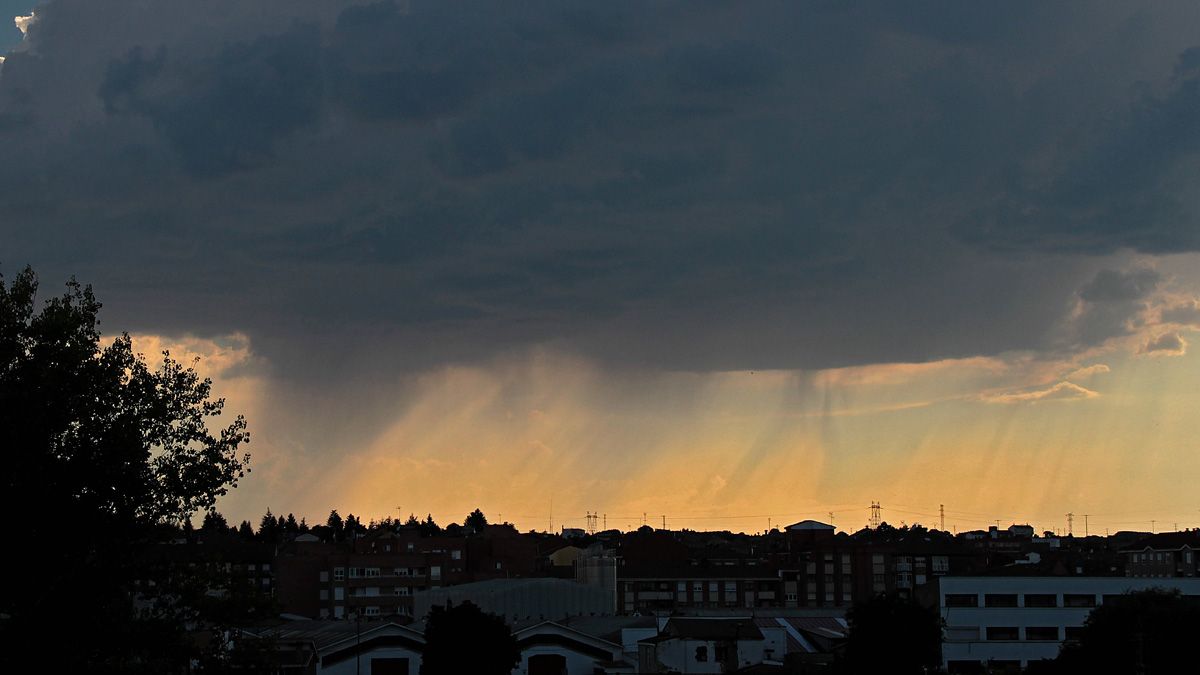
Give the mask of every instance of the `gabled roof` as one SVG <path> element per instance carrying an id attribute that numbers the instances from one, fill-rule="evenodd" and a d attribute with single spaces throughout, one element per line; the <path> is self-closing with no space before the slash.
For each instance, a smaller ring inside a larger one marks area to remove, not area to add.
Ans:
<path id="1" fill-rule="evenodd" d="M 373 638 L 385 636 L 397 636 L 417 644 L 424 644 L 424 637 L 421 632 L 392 621 L 366 621 L 357 623 L 349 620 L 306 620 L 284 623 L 265 632 L 279 642 L 309 642 L 320 652 L 334 650 L 347 644 L 364 643 Z"/>
<path id="2" fill-rule="evenodd" d="M 811 530 L 832 531 L 836 528 L 832 525 L 809 519 L 802 521 L 786 526 L 785 530 L 790 531 L 802 531 Z"/>
<path id="3" fill-rule="evenodd" d="M 1170 551 L 1181 550 L 1186 547 L 1195 550 L 1200 550 L 1200 531 L 1194 530 L 1179 532 L 1168 532 L 1151 535 L 1122 548 L 1122 552 L 1138 552 L 1150 550 L 1159 551 Z"/>
<path id="4" fill-rule="evenodd" d="M 552 621 L 545 621 L 515 632 L 514 636 L 520 649 L 524 650 L 537 647 L 544 648 L 548 647 L 589 656 L 599 662 L 610 663 L 620 659 L 623 651 L 621 645 L 582 632 Z"/>
<path id="5" fill-rule="evenodd" d="M 702 640 L 761 640 L 765 638 L 760 629 L 756 626 L 753 618 L 745 617 L 713 617 L 671 617 L 663 629 L 663 635 L 669 638 L 682 638 Z"/>

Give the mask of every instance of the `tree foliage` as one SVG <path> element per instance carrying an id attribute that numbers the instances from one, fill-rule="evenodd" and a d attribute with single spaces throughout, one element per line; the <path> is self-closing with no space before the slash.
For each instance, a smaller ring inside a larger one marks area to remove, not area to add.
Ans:
<path id="1" fill-rule="evenodd" d="M 1090 613 L 1078 642 L 1066 644 L 1055 663 L 1044 665 L 1041 671 L 1063 675 L 1107 675 L 1111 674 L 1184 672 L 1180 667 L 1195 660 L 1191 642 L 1200 632 L 1200 601 L 1182 595 L 1176 590 L 1151 589 L 1129 593 L 1106 601 Z"/>
<path id="2" fill-rule="evenodd" d="M 854 675 L 880 673 L 891 673 L 896 675 L 919 674 L 934 671 L 941 666 L 941 619 L 935 610 L 924 608 L 910 600 L 893 595 L 880 595 L 854 605 L 847 614 L 850 630 L 846 646 L 844 671 Z"/>
<path id="3" fill-rule="evenodd" d="M 469 532 L 474 533 L 482 532 L 488 523 L 486 516 L 480 509 L 477 508 L 468 515 L 464 521 L 464 526 Z"/>
<path id="4" fill-rule="evenodd" d="M 208 511 L 248 470 L 249 456 L 240 451 L 249 438 L 243 417 L 209 428 L 223 412 L 224 400 L 211 398 L 211 382 L 165 353 L 154 367 L 135 351 L 128 333 L 103 343 L 97 318 L 101 306 L 90 289 L 72 280 L 64 293 L 36 308 L 37 279 L 28 267 L 7 284 L 0 277 L 0 445 L 6 461 L 0 503 L 9 514 L 27 510 L 29 489 L 36 491 L 40 518 L 29 520 L 22 539 L 36 544 L 37 582 L 32 584 L 16 567 L 29 564 L 17 556 L 3 556 L 5 590 L 0 596 L 4 640 L 22 640 L 67 613 L 90 628 L 73 635 L 71 652 L 61 657 L 88 665 L 86 671 L 169 669 L 156 661 L 179 634 L 180 612 L 155 605 L 145 586 L 134 587 L 150 574 L 134 552 L 176 534 L 193 512 Z"/>
<path id="5" fill-rule="evenodd" d="M 429 614 L 425 634 L 426 643 L 420 670 L 421 675 L 458 675 L 465 672 L 474 675 L 508 675 L 520 663 L 520 650 L 510 628 L 501 617 L 484 612 L 471 602 L 465 602 L 455 606 L 446 607 L 434 606 Z"/>

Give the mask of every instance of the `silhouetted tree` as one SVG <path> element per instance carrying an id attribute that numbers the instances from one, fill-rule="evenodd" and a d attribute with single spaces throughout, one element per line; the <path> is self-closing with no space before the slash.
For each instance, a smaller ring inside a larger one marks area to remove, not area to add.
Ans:
<path id="1" fill-rule="evenodd" d="M 410 515 L 403 525 L 408 526 L 420 526 L 420 521 L 416 518 L 415 514 L 410 513 Z"/>
<path id="2" fill-rule="evenodd" d="M 426 518 L 420 525 L 420 535 L 423 537 L 434 537 L 442 534 L 442 530 L 433 519 L 431 514 L 427 514 Z"/>
<path id="3" fill-rule="evenodd" d="M 0 279 L 0 440 L 5 466 L 0 478 L 0 508 L 11 514 L 28 507 L 28 489 L 35 486 L 40 517 L 27 522 L 21 537 L 36 544 L 37 583 L 30 583 L 27 561 L 13 555 L 0 556 L 0 643 L 8 646 L 39 644 L 47 627 L 61 622 L 63 607 L 88 630 L 71 635 L 71 647 L 54 653 L 54 669 L 66 672 L 172 672 L 186 665 L 190 647 L 184 636 L 185 621 L 195 618 L 194 609 L 177 600 L 171 578 L 160 574 L 143 551 L 175 537 L 190 514 L 208 510 L 244 475 L 249 458 L 239 450 L 249 439 L 244 418 L 210 429 L 225 403 L 211 398 L 211 383 L 166 354 L 153 366 L 135 351 L 127 334 L 103 346 L 98 326 L 99 303 L 90 289 L 71 280 L 65 293 L 35 309 L 36 277 L 28 268 L 7 285 Z M 21 649 L 0 649 L 0 672 L 17 672 Z M 71 536 L 62 536 L 61 523 L 71 522 Z M 136 580 L 156 581 L 155 586 L 135 585 Z"/>
<path id="4" fill-rule="evenodd" d="M 425 634 L 425 644 L 420 671 L 421 675 L 458 675 L 465 672 L 474 675 L 508 675 L 520 662 L 520 650 L 510 628 L 501 617 L 484 612 L 469 602 L 446 608 L 434 606 L 428 616 Z"/>
<path id="5" fill-rule="evenodd" d="M 361 534 L 365 533 L 365 529 L 362 525 L 358 518 L 351 513 L 346 517 L 345 524 L 345 537 L 352 540 Z"/>
<path id="6" fill-rule="evenodd" d="M 344 522 L 342 518 L 336 510 L 332 510 L 325 525 L 329 528 L 331 537 L 333 541 L 342 541 L 344 534 Z"/>
<path id="7" fill-rule="evenodd" d="M 855 675 L 867 675 L 886 672 L 898 675 L 919 674 L 935 670 L 940 666 L 941 620 L 936 611 L 924 608 L 912 601 L 893 595 L 879 595 L 855 605 L 846 613 L 850 628 L 845 653 L 845 672 Z"/>
<path id="8" fill-rule="evenodd" d="M 228 530 L 229 526 L 224 516 L 215 510 L 209 510 L 205 515 L 202 524 L 202 531 L 211 532 L 224 532 Z"/>
<path id="9" fill-rule="evenodd" d="M 301 534 L 307 534 L 309 531 L 309 527 L 306 521 L 306 518 L 302 517 L 300 520 L 298 527 L 298 532 Z"/>
<path id="10" fill-rule="evenodd" d="M 255 534 L 252 526 L 250 522 L 246 520 L 243 520 L 238 529 L 239 536 L 247 541 L 253 540 Z"/>
<path id="11" fill-rule="evenodd" d="M 269 507 L 261 520 L 258 531 L 259 537 L 268 542 L 273 542 L 278 540 L 279 532 L 279 524 Z"/>
<path id="12" fill-rule="evenodd" d="M 469 532 L 474 533 L 482 532 L 488 523 L 487 519 L 481 510 L 477 508 L 466 517 L 464 522 L 464 526 Z"/>
<path id="13" fill-rule="evenodd" d="M 292 513 L 289 513 L 286 519 L 283 530 L 286 533 L 288 537 L 293 538 L 298 535 L 300 531 L 299 524 Z"/>
<path id="14" fill-rule="evenodd" d="M 1200 632 L 1200 602 L 1196 598 L 1182 596 L 1178 590 L 1154 589 L 1130 593 L 1110 599 L 1092 611 L 1086 621 L 1078 643 L 1065 645 L 1054 665 L 1054 669 L 1044 671 L 1072 675 L 1112 675 L 1134 673 L 1161 673 L 1182 672 L 1181 665 L 1195 660 L 1192 641 Z"/>

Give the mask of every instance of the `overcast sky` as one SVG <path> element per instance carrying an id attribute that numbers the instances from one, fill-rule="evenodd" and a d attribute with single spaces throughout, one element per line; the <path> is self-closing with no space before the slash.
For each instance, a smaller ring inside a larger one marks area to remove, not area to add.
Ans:
<path id="1" fill-rule="evenodd" d="M 477 505 L 526 527 L 546 527 L 552 494 L 562 523 L 589 511 L 677 514 L 676 525 L 761 529 L 757 516 L 844 513 L 846 527 L 862 525 L 870 499 L 908 506 L 910 523 L 944 503 L 982 522 L 1011 515 L 1051 528 L 1065 511 L 1111 513 L 1116 521 L 1194 519 L 1195 507 L 1161 494 L 1182 471 L 1197 475 L 1196 364 L 1187 349 L 1199 324 L 1200 134 L 1200 6 L 1193 2 L 862 3 L 366 2 L 347 0 L 48 0 L 0 40 L 10 50 L 0 70 L 0 273 L 32 264 L 50 290 L 71 275 L 93 284 L 105 305 L 104 328 L 137 334 L 142 343 L 200 354 L 233 406 L 250 416 L 256 472 L 225 504 L 233 518 L 255 518 L 267 507 L 322 519 L 332 506 L 377 517 L 408 509 L 457 519 Z M 31 3 L 0 0 L 0 11 L 28 16 Z"/>

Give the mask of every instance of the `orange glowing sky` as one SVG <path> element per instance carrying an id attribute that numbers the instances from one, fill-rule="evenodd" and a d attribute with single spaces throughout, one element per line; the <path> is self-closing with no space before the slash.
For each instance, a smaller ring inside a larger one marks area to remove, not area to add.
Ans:
<path id="1" fill-rule="evenodd" d="M 73 276 L 95 287 L 108 335 L 128 329 L 144 352 L 199 356 L 230 408 L 249 419 L 253 473 L 219 505 L 229 519 L 257 522 L 266 509 L 322 522 L 332 508 L 367 519 L 411 514 L 458 522 L 474 507 L 526 529 L 582 525 L 588 511 L 623 529 L 666 518 L 667 526 L 751 531 L 812 516 L 855 530 L 878 500 L 888 521 L 936 524 L 940 504 L 952 529 L 1028 520 L 1039 529 L 1064 529 L 1069 511 L 1095 531 L 1200 525 L 1196 333 L 1200 328 L 1200 46 L 1200 2 L 1002 3 L 795 3 L 413 2 L 246 0 L 0 0 L 22 27 L 0 42 L 0 275 L 31 265 L 48 291 Z"/>
<path id="2" fill-rule="evenodd" d="M 755 530 L 812 516 L 854 530 L 866 523 L 870 501 L 882 501 L 886 521 L 936 525 L 939 505 L 945 504 L 947 528 L 976 529 L 991 523 L 1030 522 L 1040 529 L 1066 529 L 1066 512 L 1077 513 L 1076 530 L 1082 531 L 1084 513 L 1093 532 L 1200 525 L 1200 512 L 1189 477 L 1200 475 L 1200 414 L 1200 357 L 1188 350 L 1144 354 L 1145 345 L 1169 328 L 1190 343 L 1196 327 L 1155 324 L 1082 353 L 1043 357 L 1021 354 L 811 371 L 694 372 L 606 370 L 579 358 L 538 350 L 474 365 L 445 366 L 397 380 L 391 389 L 338 393 L 361 398 L 382 413 L 361 419 L 327 416 L 316 398 L 300 409 L 254 363 L 253 345 L 242 335 L 219 341 L 138 336 L 139 349 L 150 354 L 162 348 L 199 356 L 233 411 L 244 412 L 251 421 L 254 472 L 220 506 L 232 520 L 257 520 L 267 508 L 321 523 L 331 507 L 369 519 L 413 513 L 453 522 L 475 507 L 527 529 L 582 525 L 587 510 L 604 514 L 610 527 L 635 528 L 646 517 L 674 528 Z M 364 439 L 352 446 L 312 447 L 312 429 Z M 1175 291 L 1148 305 L 1177 303 L 1185 278 L 1175 274 Z M 1186 272 L 1190 258 L 1165 265 Z"/>

